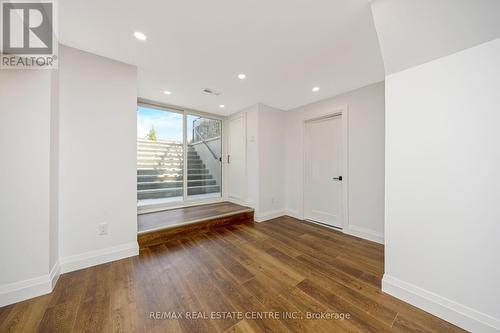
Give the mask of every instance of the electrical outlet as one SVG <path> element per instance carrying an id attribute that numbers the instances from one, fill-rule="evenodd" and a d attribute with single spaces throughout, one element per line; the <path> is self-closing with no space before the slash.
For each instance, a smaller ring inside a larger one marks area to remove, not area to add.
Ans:
<path id="1" fill-rule="evenodd" d="M 101 235 L 107 235 L 108 233 L 108 223 L 103 222 L 98 225 L 98 234 Z"/>

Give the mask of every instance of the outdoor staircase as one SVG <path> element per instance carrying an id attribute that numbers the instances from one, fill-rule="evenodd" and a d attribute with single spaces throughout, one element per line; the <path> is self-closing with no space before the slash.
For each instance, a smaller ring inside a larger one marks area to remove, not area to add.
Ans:
<path id="1" fill-rule="evenodd" d="M 143 139 L 137 139 L 137 200 L 179 197 L 183 197 L 183 147 L 182 143 L 171 141 L 154 141 Z M 187 158 L 188 160 L 188 170 L 187 189 L 188 195 L 192 195 L 214 193 L 220 192 L 220 186 L 213 177 L 198 154 L 193 147 L 188 146 Z"/>

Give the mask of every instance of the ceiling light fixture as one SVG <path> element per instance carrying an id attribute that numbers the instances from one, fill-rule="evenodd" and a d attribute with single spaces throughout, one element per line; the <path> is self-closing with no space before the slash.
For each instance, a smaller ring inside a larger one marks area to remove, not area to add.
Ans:
<path id="1" fill-rule="evenodd" d="M 169 95 L 173 94 L 172 93 L 172 92 L 166 90 L 165 89 L 164 94 Z"/>
<path id="2" fill-rule="evenodd" d="M 147 39 L 146 35 L 140 32 L 136 32 L 138 31 L 134 32 L 134 37 L 138 39 L 138 40 L 145 41 Z"/>
<path id="3" fill-rule="evenodd" d="M 312 90 L 313 92 L 317 92 L 321 89 L 318 87 L 313 87 Z"/>
<path id="4" fill-rule="evenodd" d="M 218 106 L 221 108 L 225 108 L 225 106 L 226 105 L 222 104 Z"/>
<path id="5" fill-rule="evenodd" d="M 246 77 L 246 75 L 242 73 L 240 74 L 238 74 L 238 78 L 241 80 L 244 80 Z"/>

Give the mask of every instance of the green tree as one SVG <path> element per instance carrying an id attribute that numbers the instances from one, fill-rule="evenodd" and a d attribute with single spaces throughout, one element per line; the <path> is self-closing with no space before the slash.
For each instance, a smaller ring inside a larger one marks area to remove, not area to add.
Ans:
<path id="1" fill-rule="evenodd" d="M 157 136 L 156 131 L 154 127 L 155 126 L 152 126 L 146 138 L 152 141 L 157 141 Z"/>

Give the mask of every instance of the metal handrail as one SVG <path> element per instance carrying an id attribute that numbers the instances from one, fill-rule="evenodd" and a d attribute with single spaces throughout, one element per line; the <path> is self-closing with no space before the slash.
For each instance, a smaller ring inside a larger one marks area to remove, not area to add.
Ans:
<path id="1" fill-rule="evenodd" d="M 194 124 L 197 120 L 201 119 L 201 117 L 198 118 L 193 121 L 193 122 L 193 130 L 201 140 L 201 141 L 207 148 L 210 152 L 213 157 L 220 162 L 221 162 L 221 157 L 218 157 L 217 155 L 207 143 L 206 140 L 205 140 L 197 129 L 197 128 Z"/>

